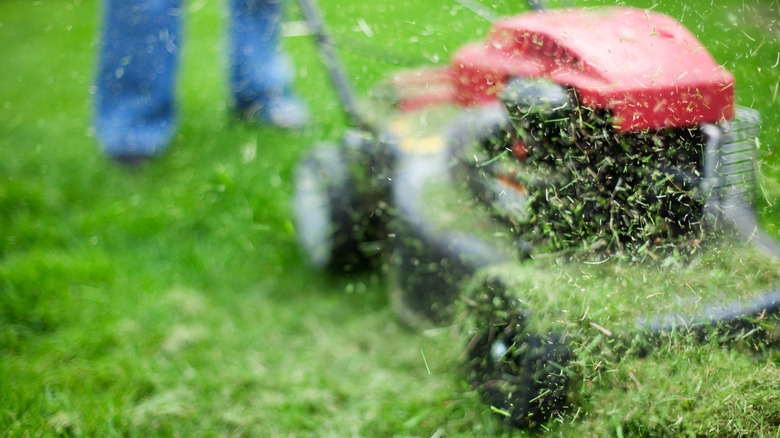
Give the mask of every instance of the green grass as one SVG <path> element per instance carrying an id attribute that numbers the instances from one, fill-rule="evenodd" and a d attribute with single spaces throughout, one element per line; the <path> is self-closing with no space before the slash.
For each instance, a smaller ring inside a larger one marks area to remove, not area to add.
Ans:
<path id="1" fill-rule="evenodd" d="M 389 308 L 382 273 L 331 279 L 302 265 L 289 212 L 292 167 L 311 142 L 339 138 L 346 124 L 310 37 L 290 39 L 287 45 L 296 58 L 298 88 L 314 109 L 316 123 L 303 134 L 240 124 L 230 118 L 222 53 L 223 21 L 215 2 L 186 2 L 187 34 L 181 86 L 182 127 L 168 153 L 138 171 L 125 171 L 106 160 L 98 151 L 90 127 L 89 90 L 94 67 L 99 5 L 94 1 L 68 0 L 36 1 L 8 0 L 0 3 L 0 363 L 0 434 L 7 436 L 490 436 L 514 436 L 522 433 L 505 429 L 462 379 L 459 363 L 462 346 L 449 328 L 418 333 L 404 329 Z M 778 355 L 758 360 L 735 355 L 738 371 L 710 377 L 724 384 L 673 388 L 658 382 L 659 409 L 647 411 L 654 401 L 614 392 L 610 411 L 591 403 L 548 425 L 551 435 L 651 436 L 698 432 L 709 421 L 729 420 L 717 429 L 725 436 L 753 435 L 776 436 L 780 413 L 760 410 L 777 406 Z M 762 199 L 758 209 L 769 232 L 778 235 L 780 112 L 778 90 L 780 39 L 778 2 L 734 1 L 721 2 L 661 2 L 654 8 L 682 20 L 737 78 L 737 101 L 762 112 Z M 488 24 L 454 2 L 362 1 L 321 2 L 330 26 L 344 48 L 348 71 L 361 95 L 391 70 L 437 58 L 444 63 L 455 46 L 483 35 Z M 721 354 L 707 349 L 676 357 L 680 360 L 634 374 L 643 383 Z M 499 13 L 520 12 L 523 6 L 499 0 L 493 7 Z M 356 30 L 360 18 L 373 30 L 372 38 Z M 680 417 L 689 429 L 674 429 L 668 419 Z M 580 0 L 581 7 L 607 3 Z M 636 1 L 632 5 L 651 7 L 652 2 Z"/>

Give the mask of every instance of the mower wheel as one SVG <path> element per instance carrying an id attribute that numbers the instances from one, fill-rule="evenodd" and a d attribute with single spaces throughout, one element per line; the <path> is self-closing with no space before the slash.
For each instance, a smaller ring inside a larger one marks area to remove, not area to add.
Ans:
<path id="1" fill-rule="evenodd" d="M 510 298 L 503 283 L 497 279 L 488 279 L 473 291 L 464 302 L 466 320 L 464 326 L 469 332 L 470 340 L 468 344 L 468 379 L 472 386 L 480 392 L 493 411 L 507 424 L 522 428 L 532 428 L 543 424 L 553 416 L 564 409 L 569 387 L 565 368 L 570 358 L 570 352 L 562 336 L 554 333 L 545 334 L 535 333 L 527 327 L 527 315 L 520 300 L 516 298 Z"/>
<path id="2" fill-rule="evenodd" d="M 317 269 L 330 270 L 342 272 L 358 269 L 366 264 L 367 258 L 361 251 L 360 245 L 364 238 L 367 213 L 361 204 L 353 179 L 349 172 L 347 157 L 343 148 L 330 144 L 316 146 L 304 157 L 296 168 L 293 205 L 295 225 L 300 244 L 311 265 Z"/>

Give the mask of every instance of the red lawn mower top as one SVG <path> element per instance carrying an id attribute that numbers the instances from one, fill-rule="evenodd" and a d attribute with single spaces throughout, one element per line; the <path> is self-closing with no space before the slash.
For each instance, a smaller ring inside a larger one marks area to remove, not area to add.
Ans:
<path id="1" fill-rule="evenodd" d="M 440 95 L 432 99 L 419 96 L 401 102 L 401 106 L 416 107 L 437 101 L 453 101 L 464 105 L 481 104 L 496 100 L 497 91 L 512 76 L 543 77 L 576 90 L 579 103 L 588 107 L 610 110 L 615 131 L 627 132 L 651 129 L 686 127 L 704 123 L 712 123 L 734 119 L 734 77 L 717 64 L 700 42 L 684 27 L 671 17 L 647 10 L 619 7 L 594 9 L 548 10 L 523 14 L 496 22 L 485 40 L 464 46 L 455 54 L 449 67 L 433 76 L 416 74 L 418 84 L 426 77 L 447 78 L 449 96 Z"/>

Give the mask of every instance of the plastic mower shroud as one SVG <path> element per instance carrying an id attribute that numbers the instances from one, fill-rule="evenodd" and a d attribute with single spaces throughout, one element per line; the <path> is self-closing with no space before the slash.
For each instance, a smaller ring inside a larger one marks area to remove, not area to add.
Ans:
<path id="1" fill-rule="evenodd" d="M 391 80 L 397 110 L 374 131 L 350 129 L 340 144 L 316 145 L 297 167 L 294 213 L 301 245 L 314 267 L 341 272 L 377 265 L 377 259 L 389 267 L 393 303 L 403 319 L 415 327 L 452 322 L 463 327 L 467 337 L 469 379 L 507 423 L 523 427 L 542 423 L 567 405 L 572 343 L 587 345 L 594 327 L 627 340 L 620 351 L 647 352 L 635 344 L 638 337 L 650 341 L 661 333 L 678 331 L 706 333 L 715 327 L 724 334 L 738 331 L 758 336 L 772 331 L 766 315 L 776 313 L 780 296 L 776 289 L 751 296 L 715 294 L 692 303 L 687 298 L 637 310 L 635 301 L 600 306 L 619 309 L 581 330 L 565 324 L 551 325 L 550 307 L 559 298 L 531 286 L 516 267 L 526 266 L 547 251 L 603 262 L 616 255 L 635 261 L 663 258 L 666 253 L 696 253 L 712 228 L 726 228 L 756 245 L 765 258 L 776 261 L 777 245 L 757 227 L 751 204 L 755 189 L 755 146 L 760 120 L 754 111 L 734 106 L 734 78 L 714 61 L 696 38 L 671 17 L 645 10 L 612 7 L 600 9 L 539 11 L 497 21 L 484 41 L 467 45 L 456 53 L 449 67 L 398 73 Z M 592 305 L 586 297 L 560 303 L 583 305 L 573 315 Z M 760 330 L 750 324 L 755 315 L 763 315 Z"/>
<path id="2" fill-rule="evenodd" d="M 396 80 L 406 93 L 401 96 L 401 108 L 416 108 L 431 102 L 451 101 L 466 105 L 481 104 L 496 100 L 498 93 L 510 77 L 545 77 L 551 81 L 576 90 L 581 106 L 611 110 L 613 129 L 620 132 L 690 126 L 702 123 L 713 123 L 734 118 L 734 77 L 718 65 L 698 40 L 684 27 L 671 17 L 650 11 L 620 7 L 611 7 L 596 10 L 551 10 L 521 15 L 496 22 L 485 41 L 467 45 L 456 52 L 448 68 L 441 70 L 423 70 L 400 74 Z M 425 84 L 433 93 L 414 92 L 414 83 Z M 430 82 L 439 82 L 439 88 L 430 87 Z"/>

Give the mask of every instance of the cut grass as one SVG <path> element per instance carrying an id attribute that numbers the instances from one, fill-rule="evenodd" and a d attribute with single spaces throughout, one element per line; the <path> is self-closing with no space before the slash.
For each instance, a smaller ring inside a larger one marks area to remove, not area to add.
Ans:
<path id="1" fill-rule="evenodd" d="M 448 328 L 416 334 L 401 327 L 388 307 L 380 275 L 328 279 L 302 266 L 288 209 L 293 164 L 313 140 L 340 138 L 345 122 L 309 37 L 287 41 L 297 63 L 298 88 L 315 110 L 316 124 L 306 132 L 296 134 L 236 123 L 230 118 L 221 53 L 222 21 L 215 2 L 190 2 L 186 4 L 187 32 L 181 89 L 182 126 L 168 153 L 134 173 L 118 168 L 99 154 L 89 127 L 89 99 L 99 7 L 95 1 L 57 0 L 51 2 L 11 0 L 0 3 L 1 82 L 0 95 L 0 433 L 7 436 L 433 436 L 517 436 L 525 433 L 506 430 L 462 379 L 459 364 L 462 345 Z M 643 368 L 640 383 L 658 382 L 657 399 L 604 388 L 602 406 L 588 401 L 547 426 L 551 435 L 658 436 L 679 432 L 664 418 L 682 418 L 690 434 L 776 436 L 778 411 L 769 411 L 778 383 L 777 356 L 760 361 L 733 353 L 739 368 L 709 377 L 722 383 L 717 386 L 701 385 L 700 401 L 688 403 L 695 385 L 673 388 L 661 378 L 690 363 L 708 364 L 712 348 Z M 776 202 L 780 189 L 776 143 L 780 138 L 780 115 L 777 110 L 778 7 L 775 3 L 731 1 L 716 4 L 661 2 L 654 8 L 682 20 L 737 77 L 737 102 L 763 112 L 761 214 L 771 234 L 778 235 Z M 361 95 L 391 70 L 419 59 L 446 60 L 457 45 L 482 36 L 488 24 L 454 2 L 327 2 L 322 5 L 336 38 L 348 46 L 343 54 Z M 522 5 L 498 1 L 493 9 L 502 14 L 520 12 Z M 374 36 L 354 30 L 362 18 Z M 651 7 L 654 3 L 637 1 L 631 5 Z M 581 7 L 607 2 L 581 1 Z"/>

